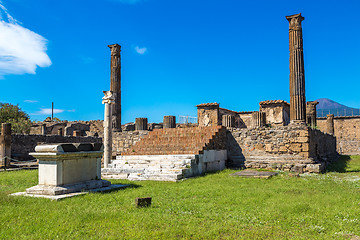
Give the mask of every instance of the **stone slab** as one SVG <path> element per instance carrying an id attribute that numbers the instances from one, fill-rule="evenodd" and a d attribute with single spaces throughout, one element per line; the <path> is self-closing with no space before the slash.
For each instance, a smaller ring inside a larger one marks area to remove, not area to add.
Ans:
<path id="1" fill-rule="evenodd" d="M 257 178 L 269 178 L 278 174 L 277 172 L 258 171 L 247 170 L 242 171 L 238 172 L 229 175 L 233 176 L 250 177 Z"/>
<path id="2" fill-rule="evenodd" d="M 21 192 L 10 194 L 10 196 L 23 196 L 39 198 L 45 198 L 53 200 L 61 200 L 65 198 L 69 198 L 72 197 L 86 194 L 90 192 L 107 192 L 111 191 L 125 188 L 129 186 L 128 184 L 126 185 L 125 185 L 116 184 L 105 187 L 103 187 L 89 190 L 82 192 L 71 193 L 67 194 L 57 195 L 47 195 L 33 194 L 29 194 L 25 192 Z"/>

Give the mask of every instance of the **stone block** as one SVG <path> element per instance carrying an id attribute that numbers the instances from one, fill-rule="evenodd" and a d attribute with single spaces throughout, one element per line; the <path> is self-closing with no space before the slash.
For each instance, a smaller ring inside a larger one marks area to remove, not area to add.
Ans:
<path id="1" fill-rule="evenodd" d="M 151 206 L 152 200 L 152 198 L 150 197 L 147 197 L 143 198 L 137 198 L 135 199 L 135 203 L 136 207 L 147 207 Z"/>
<path id="2" fill-rule="evenodd" d="M 305 143 L 309 142 L 309 137 L 299 137 L 295 140 L 300 143 Z"/>
<path id="3" fill-rule="evenodd" d="M 309 144 L 307 143 L 308 144 L 304 143 L 302 145 L 302 151 L 305 152 L 309 152 L 310 148 L 309 150 Z"/>
<path id="4" fill-rule="evenodd" d="M 279 148 L 279 152 L 283 152 L 281 153 L 287 152 L 287 147 L 285 146 L 280 146 Z"/>
<path id="5" fill-rule="evenodd" d="M 294 143 L 290 145 L 289 150 L 293 152 L 301 152 L 301 145 L 302 144 Z"/>
<path id="6" fill-rule="evenodd" d="M 309 136 L 309 132 L 306 130 L 303 130 L 299 131 L 299 136 L 302 137 L 308 137 Z"/>
<path id="7" fill-rule="evenodd" d="M 272 144 L 265 144 L 265 151 L 267 152 L 271 152 L 272 150 Z"/>
<path id="8" fill-rule="evenodd" d="M 265 150 L 264 145 L 265 144 L 256 144 L 255 147 L 256 150 L 263 151 Z"/>

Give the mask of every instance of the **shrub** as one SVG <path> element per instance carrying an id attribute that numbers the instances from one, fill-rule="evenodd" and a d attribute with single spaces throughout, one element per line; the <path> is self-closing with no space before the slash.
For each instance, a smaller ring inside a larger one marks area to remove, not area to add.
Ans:
<path id="1" fill-rule="evenodd" d="M 18 105 L 14 105 L 7 103 L 0 103 L 0 123 L 11 123 L 12 133 L 29 134 L 31 126 L 31 123 L 29 115 L 23 111 L 21 109 Z"/>

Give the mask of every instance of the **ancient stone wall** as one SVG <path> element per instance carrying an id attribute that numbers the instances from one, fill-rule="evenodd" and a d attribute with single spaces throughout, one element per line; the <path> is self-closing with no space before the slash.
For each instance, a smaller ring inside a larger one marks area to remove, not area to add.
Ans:
<path id="1" fill-rule="evenodd" d="M 349 155 L 360 155 L 360 116 L 350 116 L 348 117 L 334 117 L 334 134 L 336 138 L 337 142 L 337 150 L 340 154 Z M 326 132 L 326 118 L 317 118 L 317 126 L 321 131 Z"/>
<path id="2" fill-rule="evenodd" d="M 113 132 L 113 148 L 112 146 L 113 151 L 112 155 L 114 156 L 121 155 L 121 153 L 126 151 L 127 150 L 136 143 L 142 138 L 150 132 L 146 130 L 141 130 L 143 131 L 129 131 L 117 132 Z"/>
<path id="3" fill-rule="evenodd" d="M 75 131 L 79 131 L 81 132 L 81 136 L 93 136 L 98 132 L 102 132 L 103 125 L 103 121 L 97 120 L 93 120 L 91 121 L 74 121 L 52 122 L 45 122 L 47 121 L 41 122 L 37 122 L 32 125 L 30 132 L 31 135 L 41 135 L 42 133 L 42 126 L 45 125 L 45 131 L 46 135 L 58 135 L 58 131 L 59 129 L 63 129 L 63 134 L 67 136 L 72 136 Z"/>
<path id="4" fill-rule="evenodd" d="M 237 129 L 228 132 L 228 157 L 230 161 L 244 161 L 245 167 L 261 168 L 286 169 L 290 170 L 293 168 L 298 168 L 302 171 L 318 172 L 322 171 L 325 164 L 321 163 L 332 160 L 337 156 L 335 148 L 335 139 L 332 135 L 325 134 L 318 130 L 313 130 L 303 125 L 288 125 L 269 128 L 267 127 L 262 127 L 251 129 Z"/>
<path id="5" fill-rule="evenodd" d="M 29 152 L 35 152 L 35 148 L 37 144 L 44 143 L 101 143 L 103 139 L 94 137 L 77 137 L 69 136 L 47 135 L 12 135 L 12 139 L 11 150 L 12 158 L 19 160 L 30 160 L 34 157 L 29 156 Z"/>

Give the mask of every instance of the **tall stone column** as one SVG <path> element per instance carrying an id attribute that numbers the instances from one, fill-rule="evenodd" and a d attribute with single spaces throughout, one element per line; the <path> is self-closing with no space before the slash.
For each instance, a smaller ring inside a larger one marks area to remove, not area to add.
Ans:
<path id="1" fill-rule="evenodd" d="M 63 128 L 59 128 L 57 131 L 57 132 L 59 136 L 63 136 Z"/>
<path id="2" fill-rule="evenodd" d="M 135 130 L 147 130 L 148 128 L 148 119 L 146 118 L 136 118 L 135 121 Z"/>
<path id="3" fill-rule="evenodd" d="M 108 45 L 108 46 L 111 50 L 111 78 L 110 76 L 111 82 L 110 91 L 112 91 L 114 99 L 115 99 L 115 104 L 112 105 L 112 126 L 114 131 L 121 131 L 121 58 L 120 54 L 121 50 L 121 46 L 117 44 L 112 44 L 114 45 Z"/>
<path id="4" fill-rule="evenodd" d="M 163 128 L 176 128 L 176 117 L 174 116 L 164 116 L 163 123 Z"/>
<path id="5" fill-rule="evenodd" d="M 102 99 L 102 104 L 105 104 L 104 115 L 104 140 L 103 138 L 104 146 L 104 167 L 107 168 L 109 163 L 110 163 L 112 155 L 112 107 L 115 103 L 115 99 L 113 95 L 112 91 L 103 91 L 104 95 L 105 95 Z"/>
<path id="6" fill-rule="evenodd" d="M 329 134 L 334 135 L 334 114 L 329 114 L 327 115 L 326 124 L 326 132 Z"/>
<path id="7" fill-rule="evenodd" d="M 46 124 L 42 124 L 44 125 L 41 125 L 41 133 L 42 135 L 46 135 Z"/>
<path id="8" fill-rule="evenodd" d="M 306 105 L 306 123 L 312 127 L 313 128 L 315 128 L 317 126 L 317 122 L 316 119 L 317 115 L 316 106 L 318 103 L 317 101 L 308 101 Z"/>
<path id="9" fill-rule="evenodd" d="M 6 167 L 10 166 L 11 150 L 11 124 L 9 123 L 2 123 L 1 127 L 0 144 L 0 166 L 4 166 Z"/>
<path id="10" fill-rule="evenodd" d="M 289 60 L 290 64 L 290 122 L 305 122 L 306 113 L 305 90 L 304 60 L 303 53 L 303 46 L 302 29 L 301 22 L 305 19 L 301 15 L 301 13 L 289 16 L 286 16 L 286 18 L 289 22 L 289 47 L 290 55 Z"/>

